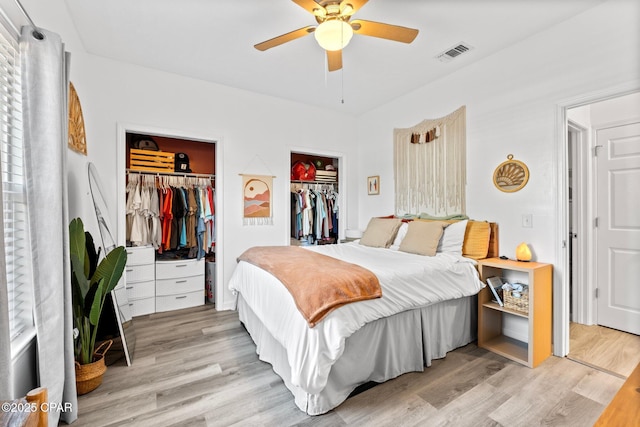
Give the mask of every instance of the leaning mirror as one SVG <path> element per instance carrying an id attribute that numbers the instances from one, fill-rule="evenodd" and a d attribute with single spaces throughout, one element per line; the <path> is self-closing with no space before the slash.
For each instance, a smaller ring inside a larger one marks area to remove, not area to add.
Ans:
<path id="1" fill-rule="evenodd" d="M 126 288 L 122 280 L 111 293 L 113 305 L 127 365 L 131 365 L 132 358 L 135 347 L 136 339 L 131 310 L 128 299 Z M 93 163 L 88 163 L 88 173 L 89 185 L 101 237 L 103 250 L 105 255 L 116 247 L 116 243 L 111 232 L 112 229 L 106 201 L 104 197 L 103 187 L 100 180 L 96 167 Z"/>
<path id="2" fill-rule="evenodd" d="M 506 161 L 500 164 L 495 170 L 493 176 L 494 185 L 501 191 L 506 192 L 515 192 L 520 190 L 527 184 L 529 177 L 529 170 L 525 163 L 513 159 L 513 155 L 509 154 Z"/>

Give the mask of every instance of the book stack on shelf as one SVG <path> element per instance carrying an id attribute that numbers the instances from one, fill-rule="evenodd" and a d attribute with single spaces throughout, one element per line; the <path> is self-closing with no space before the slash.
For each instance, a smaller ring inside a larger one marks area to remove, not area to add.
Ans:
<path id="1" fill-rule="evenodd" d="M 498 303 L 502 308 L 504 305 L 502 298 L 502 288 L 503 282 L 501 278 L 497 277 L 491 277 L 487 279 L 487 285 L 491 291 L 493 296 L 492 298 L 492 302 Z"/>

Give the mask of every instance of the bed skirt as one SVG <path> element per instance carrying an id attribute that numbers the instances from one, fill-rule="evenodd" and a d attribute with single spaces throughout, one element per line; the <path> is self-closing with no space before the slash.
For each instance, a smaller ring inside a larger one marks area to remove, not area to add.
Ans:
<path id="1" fill-rule="evenodd" d="M 430 366 L 432 360 L 445 357 L 447 352 L 476 340 L 476 296 L 446 301 L 429 306 L 404 312 L 366 324 L 346 340 L 344 353 L 332 367 L 326 387 L 319 393 L 311 395 L 291 382 L 290 368 L 285 349 L 273 338 L 239 293 L 238 298 L 239 317 L 255 343 L 260 360 L 270 363 L 292 394 L 297 407 L 311 416 L 328 412 L 344 401 L 357 386 L 371 381 L 383 382 L 408 372 L 423 371 L 425 366 Z"/>

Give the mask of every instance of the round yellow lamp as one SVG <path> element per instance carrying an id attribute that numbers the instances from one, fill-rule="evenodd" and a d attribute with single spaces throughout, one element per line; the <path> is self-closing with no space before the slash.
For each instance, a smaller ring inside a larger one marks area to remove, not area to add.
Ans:
<path id="1" fill-rule="evenodd" d="M 527 244 L 524 242 L 517 246 L 516 251 L 516 259 L 519 261 L 523 261 L 527 262 L 531 260 L 532 256 L 531 252 Z"/>

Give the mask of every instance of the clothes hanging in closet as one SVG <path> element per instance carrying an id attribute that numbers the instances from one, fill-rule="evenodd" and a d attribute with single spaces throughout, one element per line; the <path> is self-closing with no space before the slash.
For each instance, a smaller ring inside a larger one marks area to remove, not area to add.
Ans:
<path id="1" fill-rule="evenodd" d="M 204 179 L 158 176 L 143 174 L 130 174 L 127 189 L 127 240 L 130 245 L 137 246 L 152 245 L 160 254 L 164 251 L 180 249 L 190 249 L 190 255 L 199 259 L 215 248 L 215 191 L 209 179 Z"/>
<path id="2" fill-rule="evenodd" d="M 330 186 L 323 185 L 317 188 L 293 188 L 291 194 L 291 236 L 297 239 L 302 240 L 316 241 L 326 239 L 337 238 L 338 234 L 338 219 L 339 215 L 338 200 L 338 193 Z"/>

